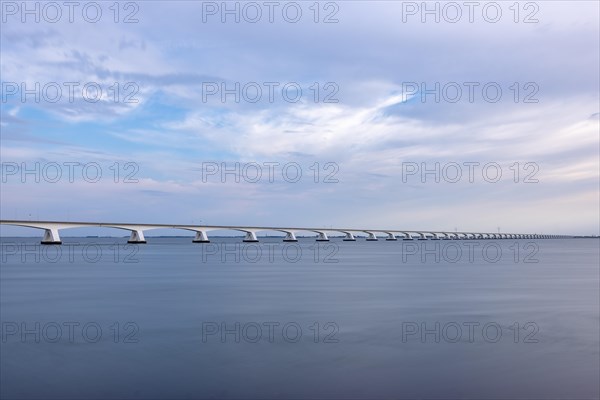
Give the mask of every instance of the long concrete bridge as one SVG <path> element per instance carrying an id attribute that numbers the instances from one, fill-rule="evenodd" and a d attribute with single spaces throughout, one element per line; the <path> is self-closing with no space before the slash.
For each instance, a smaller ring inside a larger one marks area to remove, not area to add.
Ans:
<path id="1" fill-rule="evenodd" d="M 559 235 L 551 235 L 528 233 L 500 233 L 433 231 L 429 230 L 365 229 L 286 227 L 229 226 L 203 225 L 136 224 L 130 223 L 67 222 L 62 221 L 0 220 L 0 225 L 9 225 L 35 228 L 45 230 L 41 244 L 57 245 L 62 243 L 59 234 L 60 230 L 85 227 L 97 227 L 114 228 L 132 232 L 127 243 L 146 243 L 144 232 L 156 229 L 177 229 L 195 232 L 194 243 L 210 243 L 207 232 L 227 230 L 245 233 L 244 242 L 258 242 L 257 232 L 274 231 L 285 233 L 284 242 L 297 242 L 296 234 L 300 232 L 315 233 L 317 241 L 329 241 L 327 234 L 333 232 L 345 234 L 344 241 L 356 241 L 355 235 L 366 235 L 366 241 L 375 241 L 382 237 L 389 241 L 394 241 L 400 238 L 404 240 L 419 240 L 512 239 L 532 239 L 569 238 L 573 236 Z"/>

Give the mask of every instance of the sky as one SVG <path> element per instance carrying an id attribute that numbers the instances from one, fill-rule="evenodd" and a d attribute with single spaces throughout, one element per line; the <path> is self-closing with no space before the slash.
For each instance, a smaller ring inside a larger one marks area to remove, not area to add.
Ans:
<path id="1" fill-rule="evenodd" d="M 168 1 L 46 3 L 1 1 L 1 122 L 0 157 L 2 165 L 1 218 L 72 221 L 377 229 L 584 234 L 600 234 L 600 83 L 599 2 L 593 1 L 479 2 L 426 2 L 363 1 L 233 2 Z M 40 235 L 33 229 L 1 226 L 1 235 Z M 100 233 L 89 228 L 76 230 L 84 235 Z"/>

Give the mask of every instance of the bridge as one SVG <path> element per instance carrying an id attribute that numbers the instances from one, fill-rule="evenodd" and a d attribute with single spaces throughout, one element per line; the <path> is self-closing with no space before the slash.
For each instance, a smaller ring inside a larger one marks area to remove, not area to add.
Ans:
<path id="1" fill-rule="evenodd" d="M 210 243 L 207 232 L 219 230 L 235 231 L 245 233 L 244 242 L 258 242 L 257 232 L 276 231 L 285 234 L 283 242 L 297 242 L 296 234 L 299 232 L 314 233 L 317 241 L 329 241 L 328 233 L 336 232 L 345 235 L 343 241 L 356 241 L 356 235 L 366 235 L 366 241 L 377 241 L 381 237 L 388 241 L 405 240 L 452 240 L 507 239 L 536 239 L 569 238 L 573 236 L 526 233 L 505 233 L 463 232 L 384 229 L 328 228 L 282 227 L 232 226 L 202 225 L 135 224 L 131 223 L 67 222 L 60 221 L 0 220 L 0 225 L 20 226 L 45 230 L 41 244 L 57 245 L 62 243 L 59 233 L 60 230 L 85 227 L 100 227 L 121 229 L 131 232 L 128 243 L 146 243 L 144 232 L 157 229 L 176 229 L 195 232 L 194 243 Z"/>

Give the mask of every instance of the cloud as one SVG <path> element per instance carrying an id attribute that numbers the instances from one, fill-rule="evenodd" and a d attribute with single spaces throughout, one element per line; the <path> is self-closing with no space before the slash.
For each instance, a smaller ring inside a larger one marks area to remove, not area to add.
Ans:
<path id="1" fill-rule="evenodd" d="M 174 5 L 158 2 L 140 2 L 139 24 L 115 24 L 108 18 L 93 26 L 83 21 L 56 24 L 6 23 L 2 31 L 2 82 L 24 82 L 30 89 L 37 82 L 98 82 L 105 91 L 97 103 L 77 97 L 74 102 L 22 101 L 17 94 L 2 104 L 2 134 L 0 150 L 3 162 L 97 162 L 107 169 L 116 162 L 137 164 L 139 183 L 128 186 L 105 182 L 93 186 L 81 181 L 59 185 L 10 183 L 1 195 L 3 209 L 23 216 L 36 209 L 47 218 L 64 218 L 68 213 L 81 219 L 115 219 L 162 222 L 184 222 L 201 217 L 215 224 L 397 226 L 493 231 L 499 223 L 513 230 L 541 230 L 598 232 L 598 122 L 599 50 L 598 3 L 588 2 L 575 8 L 548 2 L 542 4 L 536 24 L 513 23 L 509 9 L 500 23 L 421 23 L 419 16 L 402 23 L 402 3 L 339 2 L 338 24 L 314 23 L 309 9 L 300 23 L 221 24 L 218 19 L 202 24 L 202 4 L 190 2 Z M 298 162 L 306 178 L 294 185 L 281 179 L 272 183 L 201 181 L 202 162 Z M 504 174 L 502 182 L 439 182 L 403 181 L 403 164 L 408 163 L 500 163 Z M 299 102 L 284 101 L 279 90 L 275 101 L 236 101 L 216 95 L 207 100 L 203 94 L 206 82 L 223 83 L 229 88 L 254 82 L 264 86 L 264 82 L 299 83 L 303 94 Z M 469 102 L 466 90 L 456 103 L 426 95 L 422 91 L 454 82 L 465 91 L 465 82 L 478 82 L 475 101 Z M 536 164 L 538 184 L 513 183 L 512 176 L 517 161 L 521 180 L 528 172 L 525 163 Z M 480 88 L 491 82 L 502 88 L 502 99 L 495 103 L 484 100 Z M 335 185 L 322 183 L 328 161 L 338 166 Z M 124 86 L 131 81 L 137 85 L 134 95 L 138 102 L 121 101 L 132 91 Z M 336 103 L 322 101 L 334 83 Z M 108 88 L 119 83 L 118 102 Z M 313 182 L 315 162 L 319 164 L 319 183 Z M 420 87 L 417 92 L 404 90 L 411 81 Z M 524 103 L 527 95 L 535 96 L 537 103 Z M 314 87 L 320 91 L 316 102 Z"/>

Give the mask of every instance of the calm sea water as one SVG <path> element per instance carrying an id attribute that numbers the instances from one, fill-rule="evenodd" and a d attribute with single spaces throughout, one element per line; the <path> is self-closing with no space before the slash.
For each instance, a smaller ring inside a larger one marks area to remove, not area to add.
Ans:
<path id="1" fill-rule="evenodd" d="M 599 241 L 595 239 L 450 241 L 344 242 L 338 239 L 318 244 L 307 238 L 284 246 L 280 238 L 265 238 L 258 244 L 242 244 L 239 238 L 217 238 L 210 244 L 191 244 L 191 238 L 148 238 L 147 245 L 127 246 L 122 238 L 63 238 L 63 247 L 37 245 L 39 239 L 3 238 L 0 289 L 2 332 L 0 382 L 2 398 L 478 398 L 596 398 L 600 397 Z"/>

